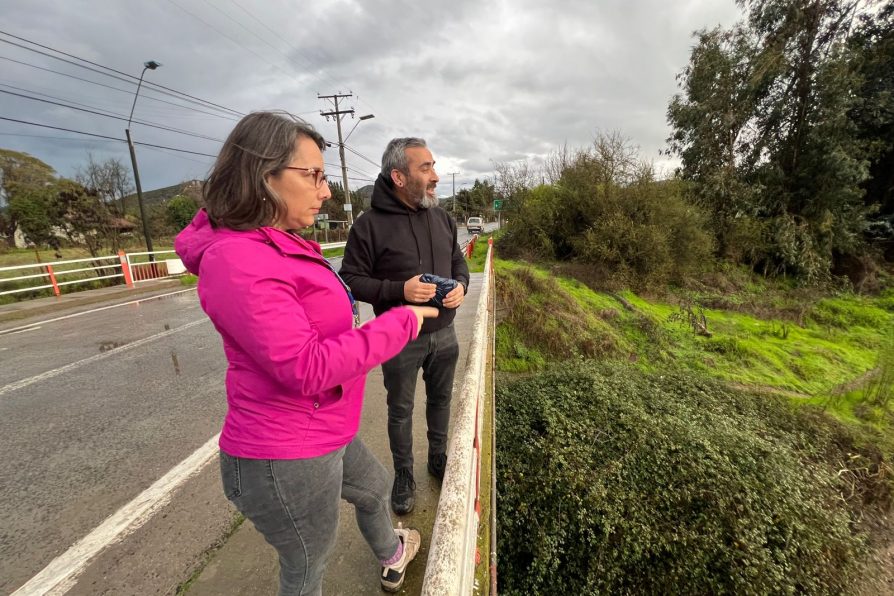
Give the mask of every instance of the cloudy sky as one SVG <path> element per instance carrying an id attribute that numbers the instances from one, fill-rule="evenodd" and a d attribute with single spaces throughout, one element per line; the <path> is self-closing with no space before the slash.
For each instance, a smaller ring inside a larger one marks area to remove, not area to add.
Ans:
<path id="1" fill-rule="evenodd" d="M 353 92 L 341 107 L 376 116 L 359 124 L 346 142 L 350 184 L 355 188 L 374 179 L 384 144 L 394 136 L 425 136 L 437 160 L 441 195 L 452 192 L 450 172 L 456 172 L 457 189 L 492 173 L 494 161 L 535 160 L 560 146 L 579 147 L 589 143 L 597 131 L 619 131 L 641 148 L 642 156 L 667 169 L 674 164 L 659 154 L 668 133 L 664 112 L 676 89 L 675 75 L 686 65 L 695 29 L 732 24 L 740 14 L 733 0 L 499 0 L 436 2 L 397 0 L 290 2 L 283 0 L 0 0 L 0 117 L 121 139 L 144 61 L 155 60 L 164 66 L 147 72 L 130 128 L 136 141 L 170 148 L 137 147 L 144 191 L 206 175 L 220 144 L 239 116 L 255 109 L 284 109 L 307 119 L 329 139 L 337 139 L 334 123 L 319 115 L 333 105 L 317 96 Z M 98 161 L 112 156 L 130 164 L 126 143 L 0 119 L 0 147 L 32 153 L 65 176 L 73 176 L 91 152 Z M 152 87 L 151 82 L 214 104 L 197 103 Z M 331 148 L 325 155 L 328 170 L 338 174 L 338 151 Z M 359 121 L 345 118 L 346 133 Z"/>

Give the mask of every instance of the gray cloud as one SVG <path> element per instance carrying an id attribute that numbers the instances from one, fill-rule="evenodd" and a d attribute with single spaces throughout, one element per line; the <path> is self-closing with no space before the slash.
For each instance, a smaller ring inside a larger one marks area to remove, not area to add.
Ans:
<path id="1" fill-rule="evenodd" d="M 351 90 L 356 96 L 345 105 L 377 117 L 358 125 L 347 144 L 373 162 L 378 162 L 385 143 L 393 136 L 426 136 L 442 172 L 457 171 L 457 188 L 491 174 L 494 160 L 538 159 L 566 142 L 570 148 L 590 144 L 596 131 L 619 130 L 642 148 L 643 156 L 666 166 L 658 152 L 668 134 L 665 117 L 668 100 L 676 90 L 674 77 L 686 63 L 696 29 L 732 23 L 739 15 L 733 0 L 692 0 L 672 3 L 655 0 L 594 2 L 585 0 L 420 3 L 407 0 L 345 1 L 312 4 L 276 1 L 157 0 L 153 2 L 114 2 L 110 0 L 27 1 L 0 0 L 4 20 L 2 30 L 137 76 L 145 60 L 156 59 L 165 65 L 146 79 L 243 112 L 269 108 L 286 109 L 309 120 L 329 139 L 336 139 L 335 126 L 318 115 L 331 107 L 316 95 Z M 133 99 L 134 84 L 113 80 L 2 42 L 0 50 L 0 90 L 13 91 L 10 85 L 127 116 Z M 86 161 L 87 152 L 129 161 L 125 144 L 0 121 L 0 146 L 31 153 L 67 176 Z M 0 93 L 0 115 L 123 139 L 124 123 Z M 166 105 L 151 98 L 174 101 L 145 86 L 133 117 L 222 140 L 234 120 Z M 147 189 L 205 175 L 213 158 L 139 147 L 140 171 Z M 133 124 L 136 140 L 215 155 L 220 143 Z M 376 166 L 350 152 L 347 161 L 357 185 L 378 172 Z M 7 58 L 59 71 L 124 89 L 116 91 L 13 63 Z M 439 192 L 450 193 L 450 176 L 443 176 Z M 337 164 L 337 151 L 328 151 L 326 163 Z"/>

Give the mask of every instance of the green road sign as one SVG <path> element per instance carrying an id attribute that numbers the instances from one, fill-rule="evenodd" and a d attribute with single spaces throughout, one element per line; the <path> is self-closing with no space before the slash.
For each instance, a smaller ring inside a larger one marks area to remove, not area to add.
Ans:
<path id="1" fill-rule="evenodd" d="M 495 211 L 499 211 L 503 208 L 502 207 L 503 200 L 494 200 L 493 203 L 493 207 Z"/>

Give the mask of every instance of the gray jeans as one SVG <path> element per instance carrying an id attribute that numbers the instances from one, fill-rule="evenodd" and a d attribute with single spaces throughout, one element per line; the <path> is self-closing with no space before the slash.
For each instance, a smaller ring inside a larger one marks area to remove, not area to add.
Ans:
<path id="1" fill-rule="evenodd" d="M 284 460 L 262 460 L 239 458 L 220 452 L 221 475 L 226 496 L 278 552 L 280 564 L 280 596 L 321 594 L 324 568 L 334 545 L 338 523 L 340 497 L 354 505 L 359 528 L 378 560 L 387 560 L 397 552 L 399 541 L 394 532 L 387 504 L 390 493 L 389 474 L 356 436 L 346 447 L 316 458 Z"/>
<path id="2" fill-rule="evenodd" d="M 440 454 L 446 452 L 453 382 L 459 351 L 455 330 L 453 324 L 435 332 L 422 334 L 404 348 L 397 356 L 382 364 L 382 368 L 387 395 L 389 440 L 395 470 L 413 466 L 413 449 L 412 420 L 418 371 L 422 367 L 426 393 L 426 410 L 428 446 L 429 454 Z"/>

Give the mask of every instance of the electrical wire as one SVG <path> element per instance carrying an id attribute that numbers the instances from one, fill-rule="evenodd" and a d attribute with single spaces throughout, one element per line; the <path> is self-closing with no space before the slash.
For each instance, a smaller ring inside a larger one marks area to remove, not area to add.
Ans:
<path id="1" fill-rule="evenodd" d="M 0 30 L 1 34 L 56 53 L 60 54 L 105 70 L 110 72 L 104 72 L 60 57 L 1 38 L 0 42 L 5 43 L 63 62 L 115 79 L 132 84 L 140 78 L 108 67 L 22 37 Z M 164 95 L 173 96 L 190 102 L 225 111 L 237 116 L 244 116 L 245 114 L 232 109 L 150 81 L 144 81 L 143 85 L 154 89 Z M 108 73 L 116 73 L 116 76 Z"/>
<path id="2" fill-rule="evenodd" d="M 134 92 L 130 90 L 123 89 L 81 77 L 47 68 L 26 62 L 17 60 L 4 56 L 0 56 L 0 60 L 6 60 L 14 63 L 77 80 L 101 87 L 121 92 L 132 96 Z M 237 119 L 228 114 L 215 113 L 158 98 L 148 93 L 142 93 L 141 97 L 149 100 L 166 104 L 180 108 L 220 118 L 236 121 Z"/>
<path id="3" fill-rule="evenodd" d="M 0 116 L 1 120 L 22 124 L 57 130 L 94 137 L 122 142 L 127 142 L 126 140 L 115 137 L 82 131 L 23 120 Z M 141 142 L 134 142 L 135 145 L 165 149 L 178 152 L 210 157 L 218 157 L 215 155 L 171 147 Z"/>
<path id="4" fill-rule="evenodd" d="M 16 96 L 31 100 L 59 106 L 74 110 L 110 118 L 127 122 L 129 119 L 121 115 L 79 107 L 62 102 L 53 101 L 0 89 L 0 93 Z M 158 129 L 203 139 L 222 143 L 224 140 L 195 133 L 144 121 L 134 119 L 129 121 L 131 122 Z"/>

